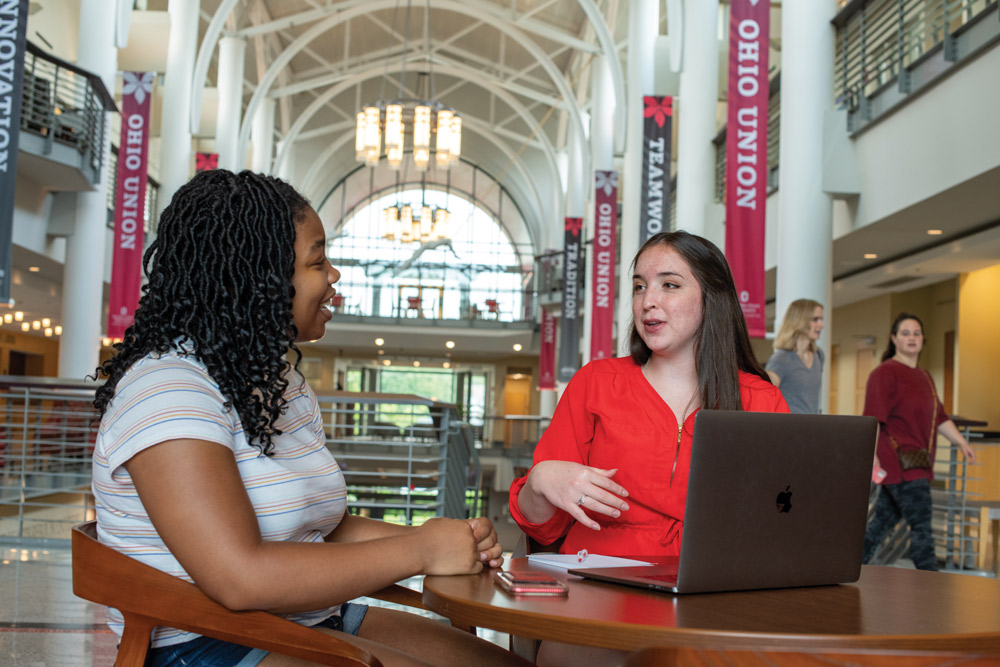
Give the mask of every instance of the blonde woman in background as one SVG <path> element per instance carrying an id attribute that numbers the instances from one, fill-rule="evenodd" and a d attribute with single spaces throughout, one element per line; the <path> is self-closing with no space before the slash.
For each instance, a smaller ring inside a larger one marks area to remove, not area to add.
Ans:
<path id="1" fill-rule="evenodd" d="M 818 414 L 824 359 L 823 351 L 816 344 L 824 327 L 823 306 L 812 299 L 798 299 L 789 305 L 774 343 L 774 353 L 766 364 L 766 369 L 771 380 L 781 391 L 792 413 Z"/>

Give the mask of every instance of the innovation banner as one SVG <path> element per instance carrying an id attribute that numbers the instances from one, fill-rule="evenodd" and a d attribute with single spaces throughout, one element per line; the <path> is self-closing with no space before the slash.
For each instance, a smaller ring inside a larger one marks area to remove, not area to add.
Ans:
<path id="1" fill-rule="evenodd" d="M 593 257 L 591 307 L 592 320 L 590 356 L 590 360 L 614 357 L 613 333 L 615 290 L 616 240 L 617 232 L 617 198 L 618 176 L 616 171 L 595 171 L 595 232 L 592 249 Z"/>
<path id="2" fill-rule="evenodd" d="M 555 390 L 555 355 L 556 321 L 554 316 L 547 310 L 542 307 L 541 339 L 539 363 L 539 390 Z"/>
<path id="3" fill-rule="evenodd" d="M 644 96 L 644 118 L 643 171 L 641 191 L 640 226 L 640 246 L 650 237 L 663 231 L 669 231 L 671 136 L 672 129 L 673 99 L 669 96 L 664 97 Z"/>
<path id="4" fill-rule="evenodd" d="M 765 337 L 765 280 L 764 259 L 767 182 L 767 140 L 769 84 L 768 71 L 769 25 L 769 0 L 732 0 L 731 4 L 725 194 L 726 222 L 725 249 L 750 335 L 754 337 Z"/>
<path id="5" fill-rule="evenodd" d="M 0 302 L 7 303 L 11 296 L 11 259 L 14 206 L 18 152 L 24 78 L 24 60 L 29 4 L 28 0 L 0 1 Z"/>
<path id="6" fill-rule="evenodd" d="M 563 268 L 563 283 L 562 322 L 559 341 L 559 361 L 557 379 L 561 382 L 568 382 L 578 369 L 580 327 L 579 322 L 579 305 L 578 301 L 580 272 L 582 218 L 572 218 L 566 217 L 565 222 Z"/>
<path id="7" fill-rule="evenodd" d="M 115 228 L 109 301 L 108 337 L 122 339 L 126 330 L 133 322 L 140 294 L 142 257 L 144 248 L 144 217 L 148 174 L 147 170 L 150 102 L 154 74 L 150 72 L 124 72 L 121 129 L 117 165 L 114 214 Z"/>

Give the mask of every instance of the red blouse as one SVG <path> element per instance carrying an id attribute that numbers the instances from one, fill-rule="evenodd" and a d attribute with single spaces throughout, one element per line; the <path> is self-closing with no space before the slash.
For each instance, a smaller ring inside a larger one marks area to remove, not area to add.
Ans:
<path id="1" fill-rule="evenodd" d="M 933 469 L 911 469 L 903 472 L 889 436 L 894 437 L 900 449 L 926 449 L 930 444 L 930 455 L 933 462 L 936 446 L 937 426 L 950 419 L 937 396 L 930 374 L 924 369 L 910 367 L 892 358 L 878 365 L 871 373 L 867 381 L 864 415 L 873 416 L 880 422 L 880 427 L 876 450 L 880 464 L 887 474 L 882 483 L 893 484 L 922 478 L 933 479 Z"/>
<path id="2" fill-rule="evenodd" d="M 510 512 L 525 533 L 546 545 L 566 534 L 561 553 L 575 553 L 582 549 L 606 555 L 637 555 L 650 554 L 679 555 L 683 523 L 694 422 L 697 411 L 688 417 L 681 428 L 672 412 L 629 356 L 590 362 L 575 374 L 557 405 L 552 421 L 534 450 L 534 463 L 547 460 L 565 460 L 605 469 L 619 469 L 614 479 L 630 492 L 627 499 L 630 509 L 617 518 L 595 513 L 590 514 L 601 527 L 600 532 L 577 524 L 571 515 L 559 509 L 546 523 L 534 524 L 523 517 L 518 506 L 518 494 L 528 477 L 516 478 L 510 489 Z M 740 388 L 744 410 L 762 412 L 789 412 L 780 390 L 758 376 L 740 372 Z"/>

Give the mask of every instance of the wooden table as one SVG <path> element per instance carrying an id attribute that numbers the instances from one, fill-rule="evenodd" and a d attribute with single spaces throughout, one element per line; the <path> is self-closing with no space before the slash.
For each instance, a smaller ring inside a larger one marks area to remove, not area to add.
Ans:
<path id="1" fill-rule="evenodd" d="M 657 645 L 724 648 L 748 648 L 773 647 L 811 649 L 827 648 L 842 649 L 872 648 L 926 650 L 1000 651 L 1000 581 L 986 577 L 863 565 L 860 581 L 853 584 L 806 588 L 708 594 L 674 595 L 578 578 L 560 570 L 532 565 L 522 558 L 509 561 L 505 569 L 545 571 L 569 584 L 569 597 L 510 597 L 493 584 L 492 572 L 466 576 L 429 576 L 424 579 L 423 602 L 428 608 L 460 624 L 484 627 L 521 636 L 628 650 Z"/>

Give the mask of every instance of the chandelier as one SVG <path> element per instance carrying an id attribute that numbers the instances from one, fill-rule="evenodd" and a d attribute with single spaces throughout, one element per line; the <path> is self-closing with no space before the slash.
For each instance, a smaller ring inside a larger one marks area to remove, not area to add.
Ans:
<path id="1" fill-rule="evenodd" d="M 356 160 L 370 167 L 376 166 L 384 149 L 388 166 L 397 171 L 403 163 L 405 135 L 411 135 L 413 160 L 418 171 L 427 171 L 431 158 L 432 133 L 437 135 L 434 147 L 436 167 L 446 170 L 458 161 L 461 153 L 462 119 L 454 110 L 433 99 L 433 62 L 430 45 L 430 29 L 425 30 L 427 39 L 429 99 L 403 99 L 403 82 L 405 77 L 410 25 L 410 2 L 407 2 L 406 21 L 397 99 L 384 102 L 384 96 L 376 102 L 365 106 L 356 116 Z M 430 7 L 425 10 L 425 21 L 429 29 Z M 383 75 L 383 92 L 386 78 Z"/>
<path id="2" fill-rule="evenodd" d="M 390 241 L 394 241 L 398 238 L 401 243 L 440 241 L 450 239 L 450 212 L 445 208 L 437 207 L 433 208 L 425 204 L 415 210 L 411 204 L 403 204 L 388 207 L 383 210 L 383 238 Z"/>

